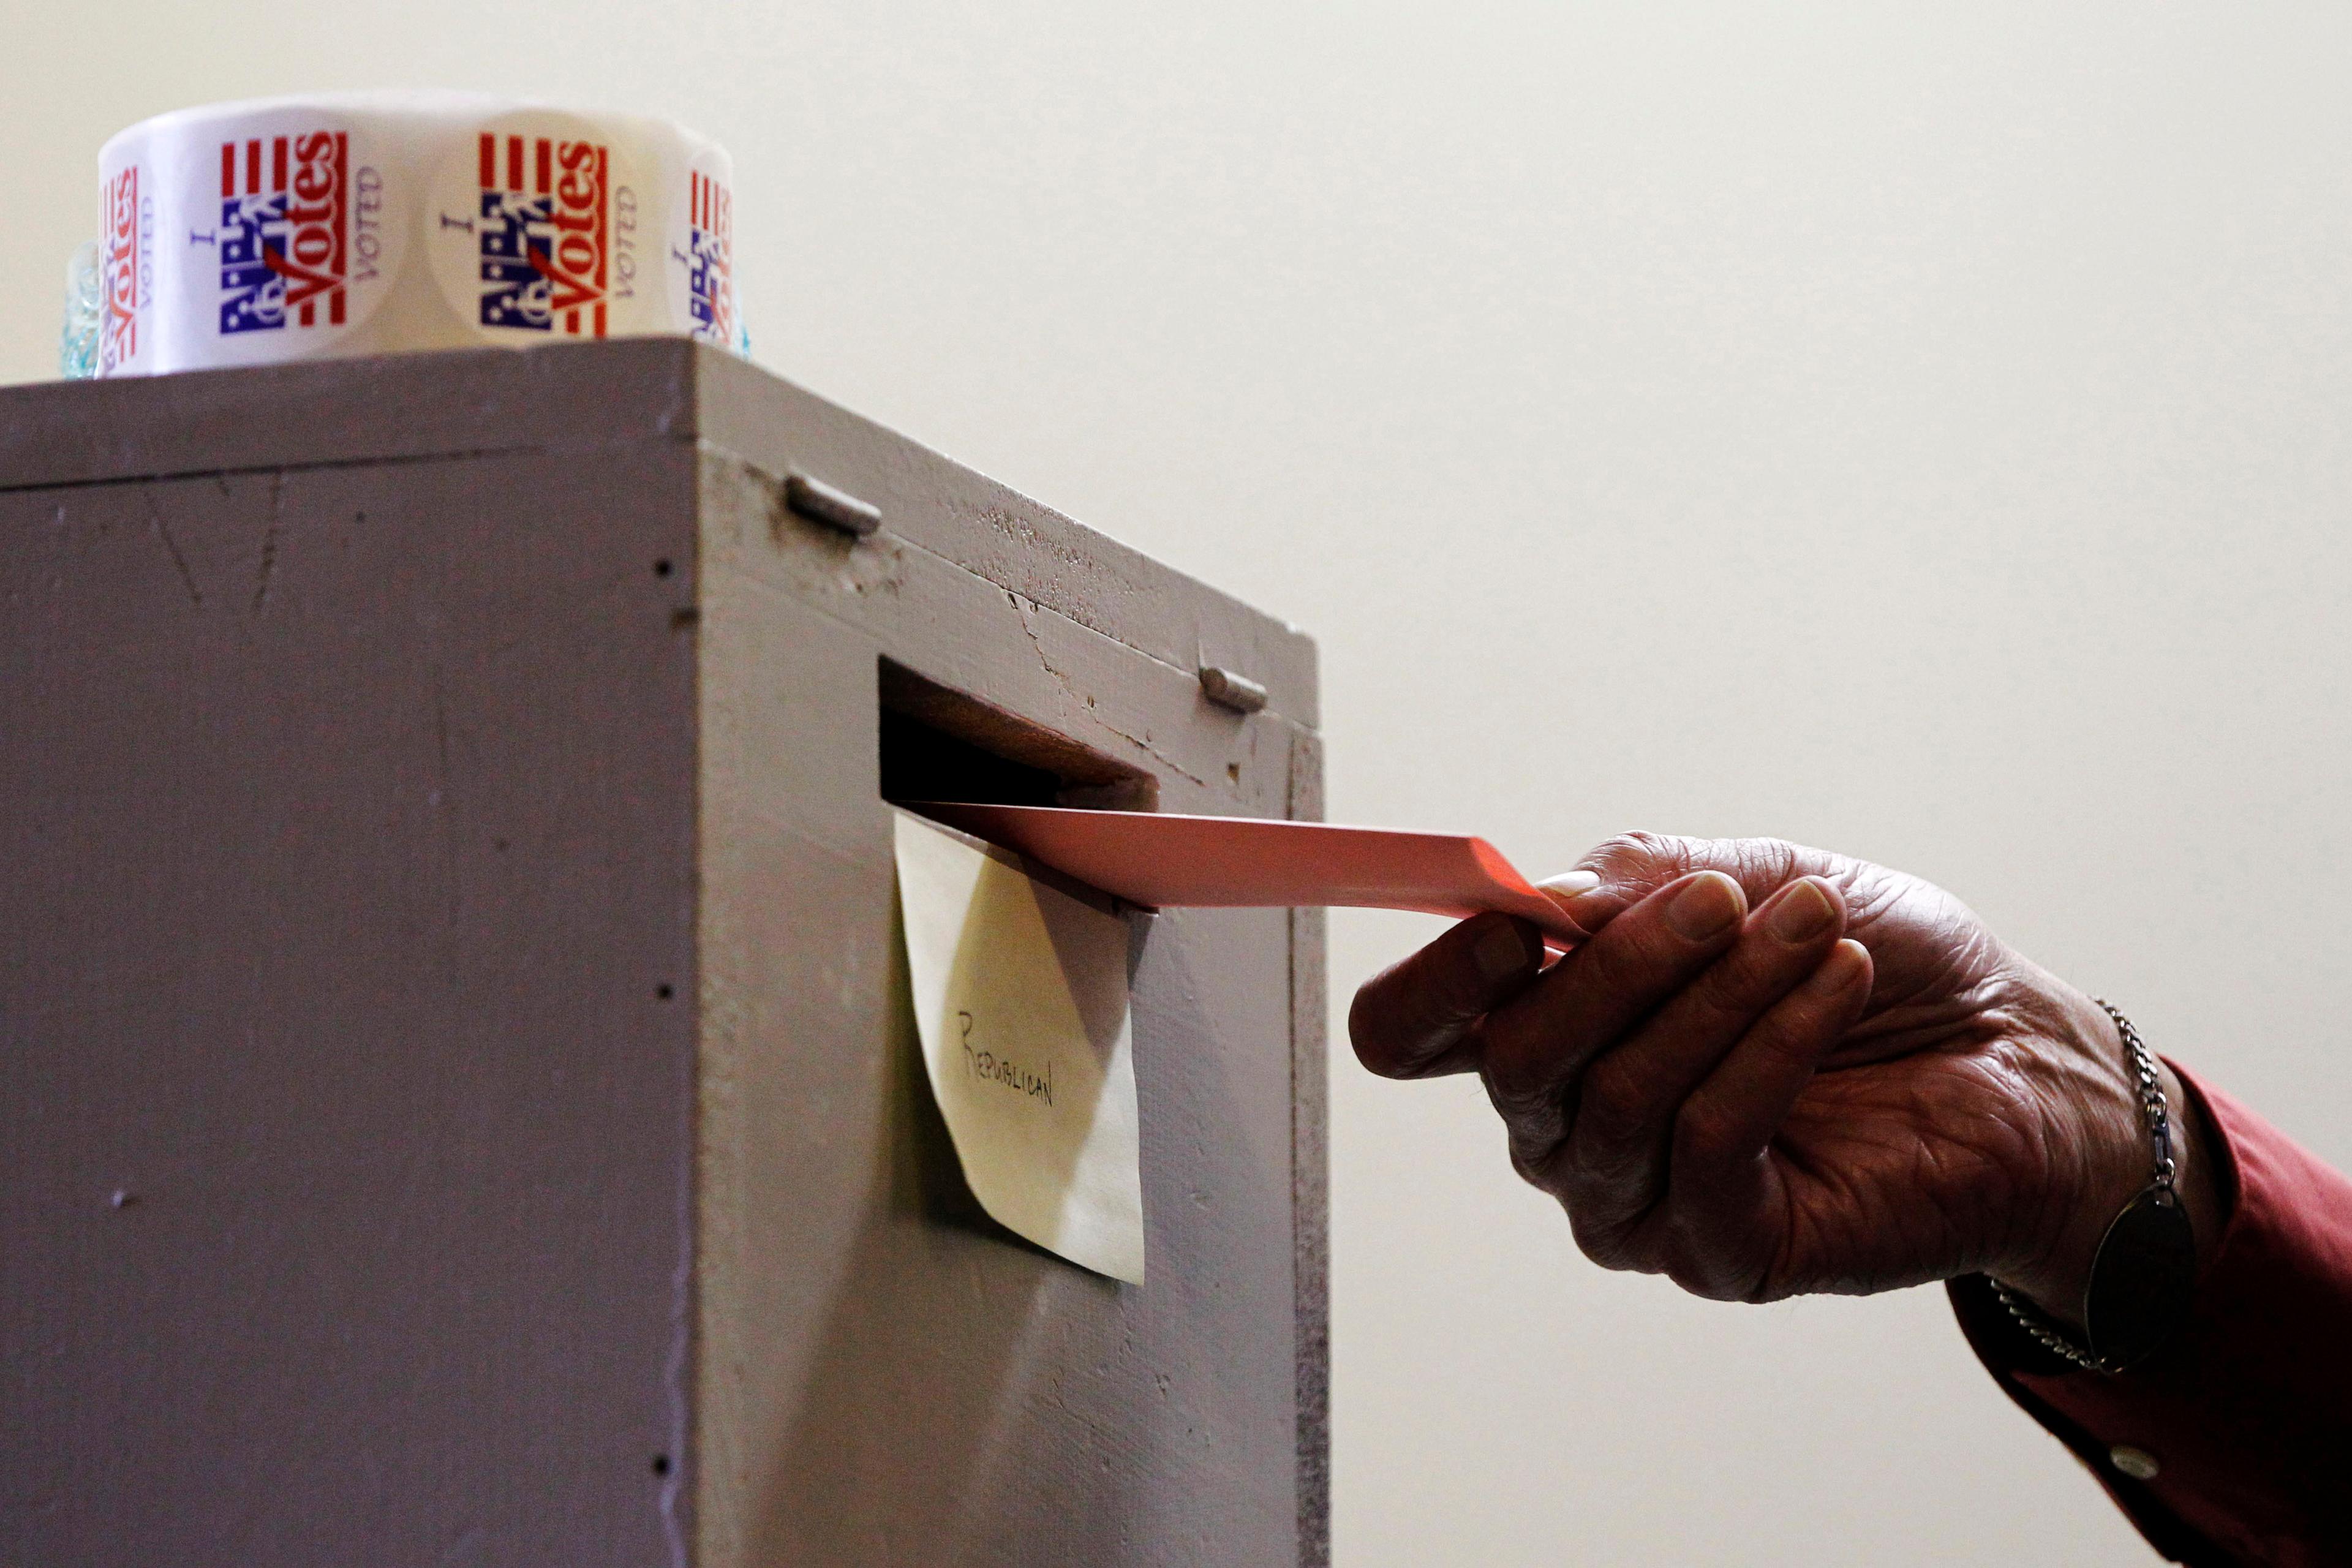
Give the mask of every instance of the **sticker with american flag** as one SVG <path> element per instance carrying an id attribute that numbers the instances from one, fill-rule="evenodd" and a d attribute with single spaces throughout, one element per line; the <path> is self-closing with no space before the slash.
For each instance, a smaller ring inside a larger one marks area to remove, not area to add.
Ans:
<path id="1" fill-rule="evenodd" d="M 607 335 L 611 260 L 611 155 L 607 145 L 592 140 L 485 132 L 478 139 L 479 195 L 476 239 L 479 268 L 478 320 L 481 326 L 599 338 Z"/>
<path id="2" fill-rule="evenodd" d="M 731 194 L 718 179 L 698 171 L 689 175 L 688 243 L 685 250 L 673 255 L 685 267 L 689 331 L 694 338 L 723 347 L 734 347 L 737 334 L 737 314 L 731 274 Z"/>
<path id="3" fill-rule="evenodd" d="M 138 356 L 140 312 L 152 303 L 152 276 L 151 255 L 152 194 L 142 190 L 142 169 L 135 162 L 103 182 L 100 275 L 102 293 L 98 374 L 112 374 Z"/>
<path id="4" fill-rule="evenodd" d="M 222 335 L 344 325 L 349 312 L 351 189 L 348 132 L 319 130 L 305 132 L 223 142 L 219 153 L 220 222 L 217 231 L 192 233 L 191 242 L 215 245 L 219 276 L 217 326 Z"/>

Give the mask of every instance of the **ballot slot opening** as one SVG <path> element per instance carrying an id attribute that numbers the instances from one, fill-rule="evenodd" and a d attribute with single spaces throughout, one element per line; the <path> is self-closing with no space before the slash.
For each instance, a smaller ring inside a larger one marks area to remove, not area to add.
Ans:
<path id="1" fill-rule="evenodd" d="M 878 661 L 878 793 L 894 805 L 932 802 L 1150 811 L 1157 807 L 1157 781 L 1150 773 L 885 658 Z M 968 1231 L 1045 1258 L 1054 1255 L 992 1215 L 975 1193 L 927 1072 L 921 1031 L 913 1013 L 912 955 L 909 952 L 903 1047 L 893 1055 L 899 1184 L 895 1198 L 931 1223 Z M 1033 865 L 1027 870 L 1047 887 L 1094 899 L 1104 897 Z"/>
<path id="2" fill-rule="evenodd" d="M 1158 782 L 1150 773 L 1091 749 L 1065 735 L 937 682 L 884 658 L 878 668 L 879 795 L 893 804 L 934 801 L 1133 811 L 1157 809 Z"/>

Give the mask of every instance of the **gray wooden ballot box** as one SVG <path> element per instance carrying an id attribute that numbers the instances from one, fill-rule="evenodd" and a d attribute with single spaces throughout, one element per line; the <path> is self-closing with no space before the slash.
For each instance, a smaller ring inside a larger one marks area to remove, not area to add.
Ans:
<path id="1" fill-rule="evenodd" d="M 921 1074 L 896 929 L 889 799 L 952 798 L 1283 816 L 1319 815 L 1314 651 L 1305 637 L 917 445 L 733 359 L 672 341 L 365 360 L 0 393 L 0 1561 L 32 1565 L 1135 1564 L 1315 1563 L 1327 1556 L 1322 931 L 1316 914 L 1268 910 L 1137 913 L 1133 991 L 1150 1282 L 1121 1287 L 1012 1238 L 971 1203 Z"/>

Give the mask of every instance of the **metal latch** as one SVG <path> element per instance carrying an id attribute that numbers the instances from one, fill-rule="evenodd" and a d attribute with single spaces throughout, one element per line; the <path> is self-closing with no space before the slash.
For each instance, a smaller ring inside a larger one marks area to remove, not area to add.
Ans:
<path id="1" fill-rule="evenodd" d="M 1268 690 L 1263 684 L 1222 667 L 1204 665 L 1198 671 L 1199 682 L 1205 696 L 1213 702 L 1241 713 L 1254 713 L 1266 708 L 1269 699 Z"/>
<path id="2" fill-rule="evenodd" d="M 785 507 L 797 516 L 863 540 L 880 530 L 882 517 L 878 507 L 824 482 L 799 473 L 788 474 L 784 486 Z"/>

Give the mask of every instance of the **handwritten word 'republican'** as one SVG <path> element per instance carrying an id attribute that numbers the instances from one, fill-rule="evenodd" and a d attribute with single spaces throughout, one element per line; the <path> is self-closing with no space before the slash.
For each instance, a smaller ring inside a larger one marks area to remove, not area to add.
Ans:
<path id="1" fill-rule="evenodd" d="M 1054 1102 L 1053 1063 L 1048 1057 L 1042 1074 L 989 1050 L 975 1047 L 971 1038 L 975 1023 L 971 1013 L 959 1010 L 958 1016 L 961 1026 L 961 1045 L 969 1074 L 976 1079 L 1003 1085 L 1017 1093 L 1040 1100 L 1050 1109 Z"/>

